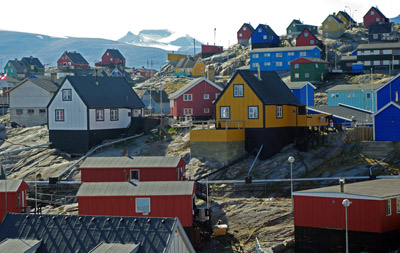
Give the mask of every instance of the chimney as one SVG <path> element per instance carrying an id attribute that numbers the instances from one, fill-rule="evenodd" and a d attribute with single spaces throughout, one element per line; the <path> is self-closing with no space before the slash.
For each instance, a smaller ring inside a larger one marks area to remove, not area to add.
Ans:
<path id="1" fill-rule="evenodd" d="M 340 180 L 339 178 L 340 192 L 343 193 L 344 193 L 344 189 L 345 179 L 341 178 Z"/>
<path id="2" fill-rule="evenodd" d="M 208 66 L 207 69 L 207 79 L 208 79 L 213 82 L 215 81 L 215 68 L 212 66 Z"/>
<path id="3" fill-rule="evenodd" d="M 15 61 L 18 62 L 18 60 L 19 59 L 15 58 Z"/>
<path id="4" fill-rule="evenodd" d="M 57 82 L 57 73 L 54 72 L 49 75 L 51 75 L 51 79 L 53 82 Z"/>
<path id="5" fill-rule="evenodd" d="M 34 56 L 30 56 L 30 59 L 34 58 L 32 57 Z"/>

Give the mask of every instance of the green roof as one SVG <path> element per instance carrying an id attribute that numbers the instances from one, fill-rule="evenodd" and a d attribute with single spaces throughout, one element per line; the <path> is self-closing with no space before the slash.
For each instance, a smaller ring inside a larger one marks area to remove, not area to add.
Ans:
<path id="1" fill-rule="evenodd" d="M 138 157 L 121 156 L 117 157 L 87 157 L 80 167 L 83 168 L 143 168 L 148 167 L 146 168 L 153 167 L 176 167 L 182 158 L 177 156 L 168 157 L 164 156 L 148 156 Z"/>

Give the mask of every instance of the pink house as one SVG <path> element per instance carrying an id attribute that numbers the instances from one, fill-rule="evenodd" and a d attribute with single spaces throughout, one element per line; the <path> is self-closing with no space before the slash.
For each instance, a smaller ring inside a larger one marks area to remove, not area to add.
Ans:
<path id="1" fill-rule="evenodd" d="M 363 20 L 365 28 L 369 29 L 369 27 L 371 24 L 388 23 L 389 21 L 389 19 L 385 17 L 385 15 L 376 7 L 371 7 L 369 11 L 364 15 Z"/>
<path id="2" fill-rule="evenodd" d="M 213 102 L 218 96 L 221 92 L 222 88 L 208 79 L 202 77 L 193 80 L 187 84 L 179 90 L 169 96 L 170 102 L 170 112 L 173 117 L 176 118 L 187 116 L 192 116 L 199 120 L 204 119 L 209 119 L 215 117 L 215 110 Z"/>

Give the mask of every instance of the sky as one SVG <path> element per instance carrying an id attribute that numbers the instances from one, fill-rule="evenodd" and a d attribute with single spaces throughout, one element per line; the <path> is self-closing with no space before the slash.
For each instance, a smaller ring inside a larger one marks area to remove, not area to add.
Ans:
<path id="1" fill-rule="evenodd" d="M 166 0 L 63 0 L 20 0 L 16 1 L 5 1 L 1 3 L 0 30 L 34 33 L 59 37 L 73 37 L 100 38 L 118 40 L 130 31 L 135 34 L 144 29 L 167 29 L 178 34 L 189 35 L 204 43 L 221 45 L 227 47 L 237 43 L 236 34 L 242 24 L 250 22 L 254 28 L 259 24 L 267 24 L 279 35 L 286 34 L 286 28 L 293 19 L 299 19 L 306 24 L 320 25 L 328 15 L 345 9 L 357 22 L 362 22 L 362 18 L 371 6 L 377 6 L 387 18 L 397 17 L 400 13 L 398 0 L 301 0 L 280 0 L 276 1 L 266 0 L 249 0 L 245 1 L 231 0 L 204 0 L 200 1 Z"/>

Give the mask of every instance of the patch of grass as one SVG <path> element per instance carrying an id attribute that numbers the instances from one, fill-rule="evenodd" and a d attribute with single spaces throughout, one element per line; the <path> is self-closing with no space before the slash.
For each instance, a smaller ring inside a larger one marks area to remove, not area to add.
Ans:
<path id="1" fill-rule="evenodd" d="M 186 82 L 180 82 L 172 81 L 165 84 L 164 88 L 165 86 L 165 91 L 168 93 L 172 93 L 178 90 L 187 84 Z"/>

